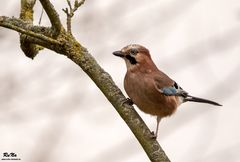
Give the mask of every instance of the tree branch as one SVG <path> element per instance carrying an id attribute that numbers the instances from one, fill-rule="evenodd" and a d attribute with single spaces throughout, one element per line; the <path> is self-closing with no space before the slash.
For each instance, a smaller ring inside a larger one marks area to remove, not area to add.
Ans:
<path id="1" fill-rule="evenodd" d="M 12 30 L 16 31 L 22 34 L 27 34 L 25 35 L 30 36 L 34 38 L 54 44 L 59 44 L 59 41 L 58 41 L 54 39 L 37 32 L 38 31 L 44 31 L 44 32 L 49 34 L 50 33 L 45 31 L 49 31 L 48 28 L 42 27 L 32 26 L 27 23 L 26 23 L 20 19 L 15 18 L 11 18 L 4 16 L 0 16 L 0 26 L 11 29 Z"/>
<path id="2" fill-rule="evenodd" d="M 133 107 L 125 103 L 126 99 L 119 88 L 115 84 L 112 79 L 110 75 L 102 69 L 96 61 L 87 50 L 86 48 L 76 41 L 74 37 L 63 29 L 61 23 L 57 14 L 53 7 L 48 0 L 40 0 L 44 8 L 48 15 L 53 27 L 56 28 L 55 31 L 58 30 L 57 35 L 52 36 L 52 30 L 48 28 L 44 27 L 34 26 L 31 24 L 20 19 L 4 17 L 5 16 L 0 16 L 0 26 L 14 30 L 27 36 L 25 39 L 33 44 L 37 44 L 61 54 L 66 56 L 82 68 L 89 76 L 95 83 L 114 107 L 126 123 L 142 146 L 149 158 L 153 162 L 168 162 L 170 161 L 159 144 L 156 139 L 150 138 L 152 137 L 151 132 L 148 128 L 144 122 L 134 109 Z M 57 22 L 52 22 L 56 19 L 57 19 Z"/>
<path id="3" fill-rule="evenodd" d="M 20 19 L 24 20 L 24 21 L 32 24 L 33 20 L 33 12 L 34 14 L 33 8 L 35 4 L 36 0 L 21 0 L 21 8 L 20 15 Z"/>
<path id="4" fill-rule="evenodd" d="M 55 9 L 49 0 L 40 0 L 41 3 L 48 16 L 50 21 L 52 25 L 54 37 L 57 37 L 60 33 L 60 32 L 63 28 L 63 27 L 60 20 L 59 16 Z"/>
<path id="5" fill-rule="evenodd" d="M 41 47 L 41 46 L 36 45 L 32 43 L 27 40 L 27 35 L 21 34 L 20 35 L 20 46 L 22 50 L 26 56 L 33 59 L 42 48 Z M 35 4 L 36 0 L 21 0 L 21 6 L 20 19 L 21 19 L 26 22 L 32 25 L 33 23 L 33 12 L 34 14 L 33 8 Z"/>

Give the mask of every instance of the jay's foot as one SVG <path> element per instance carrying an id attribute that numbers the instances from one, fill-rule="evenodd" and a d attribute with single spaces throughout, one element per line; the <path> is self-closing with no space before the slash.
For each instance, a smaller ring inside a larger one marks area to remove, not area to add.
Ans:
<path id="1" fill-rule="evenodd" d="M 156 135 L 154 131 L 152 131 L 150 135 L 151 138 L 153 139 L 157 139 L 157 133 Z"/>
<path id="2" fill-rule="evenodd" d="M 132 105 L 131 106 L 134 104 L 132 100 L 130 98 L 126 98 L 124 102 L 123 100 L 122 106 L 124 104 Z"/>

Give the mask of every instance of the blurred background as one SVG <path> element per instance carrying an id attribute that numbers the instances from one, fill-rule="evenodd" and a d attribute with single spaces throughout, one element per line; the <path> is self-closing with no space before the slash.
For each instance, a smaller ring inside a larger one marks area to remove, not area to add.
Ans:
<path id="1" fill-rule="evenodd" d="M 222 107 L 216 107 L 205 104 L 187 103 L 182 105 L 172 117 L 166 118 L 161 122 L 158 140 L 172 162 L 240 162 L 240 116 L 240 105 L 239 101 L 240 91 L 240 1 L 234 0 L 156 0 L 152 1 L 142 0 L 133 0 L 126 2 L 119 0 L 110 1 L 86 0 L 85 4 L 78 10 L 73 19 L 73 33 L 80 43 L 86 47 L 99 63 L 112 77 L 116 83 L 123 91 L 123 80 L 126 70 L 124 61 L 113 56 L 112 52 L 120 49 L 127 44 L 136 43 L 146 46 L 151 52 L 152 56 L 158 67 L 165 72 L 192 95 L 211 99 L 224 105 Z M 47 162 L 54 161 L 63 162 L 67 161 L 76 162 L 144 162 L 149 161 L 143 150 L 127 126 L 101 92 L 82 70 L 70 60 L 63 56 L 46 49 L 39 54 L 34 60 L 25 57 L 19 46 L 19 37 L 18 33 L 0 27 L 0 34 L 0 131 L 0 158 L 4 152 L 13 152 L 24 162 Z M 0 15 L 19 17 L 20 0 L 0 1 Z M 154 130 L 156 125 L 155 117 L 143 113 L 137 110 L 150 129 Z M 62 21 L 65 25 L 66 16 L 61 10 L 67 6 L 66 1 L 52 1 L 60 15 Z M 41 13 L 41 6 L 38 1 L 35 7 L 35 24 L 37 24 Z M 42 19 L 42 25 L 50 25 L 45 12 Z"/>

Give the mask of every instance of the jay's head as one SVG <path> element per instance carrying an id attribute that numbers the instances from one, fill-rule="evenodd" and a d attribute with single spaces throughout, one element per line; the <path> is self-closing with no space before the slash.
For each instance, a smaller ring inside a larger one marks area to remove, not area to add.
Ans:
<path id="1" fill-rule="evenodd" d="M 137 65 L 142 65 L 148 61 L 149 60 L 151 60 L 150 54 L 148 49 L 140 45 L 136 44 L 130 44 L 118 51 L 113 52 L 114 55 L 123 58 L 125 61 L 128 69 L 129 68 L 133 67 Z"/>

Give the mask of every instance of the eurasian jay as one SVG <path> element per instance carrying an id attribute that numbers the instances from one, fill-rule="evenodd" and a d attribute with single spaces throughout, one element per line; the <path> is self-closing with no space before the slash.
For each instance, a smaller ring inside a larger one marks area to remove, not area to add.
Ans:
<path id="1" fill-rule="evenodd" d="M 157 125 L 154 137 L 157 137 L 158 129 L 160 121 L 163 117 L 169 116 L 173 114 L 176 110 L 179 105 L 187 101 L 196 102 L 206 103 L 218 106 L 223 106 L 215 102 L 205 99 L 200 98 L 191 96 L 185 91 L 173 80 L 164 73 L 158 69 L 152 60 L 148 49 L 140 45 L 132 44 L 125 47 L 118 51 L 113 52 L 114 55 L 120 57 L 124 59 L 127 67 L 127 72 L 124 79 L 124 88 L 133 103 L 137 105 L 139 109 L 146 113 L 157 116 Z"/>

